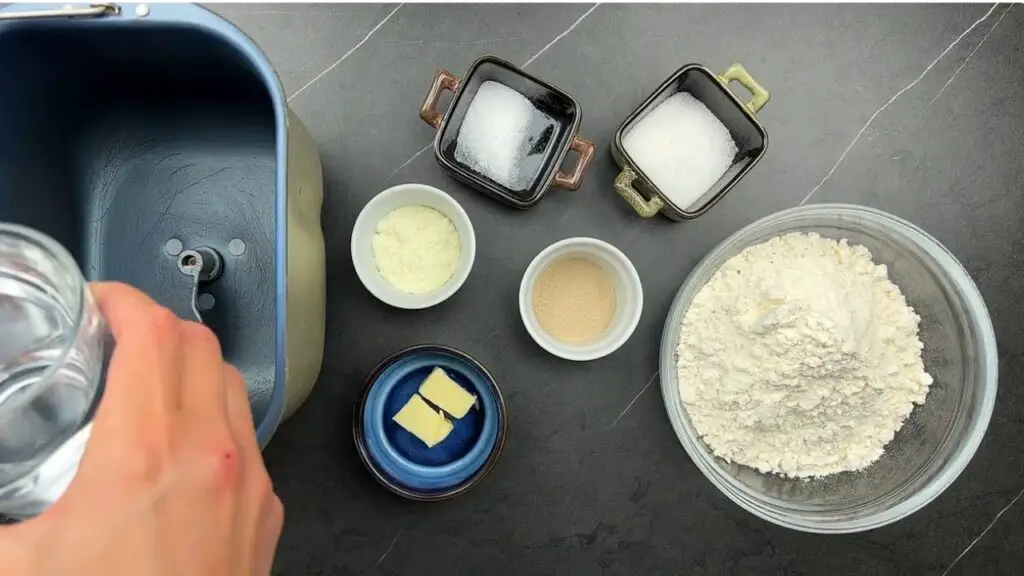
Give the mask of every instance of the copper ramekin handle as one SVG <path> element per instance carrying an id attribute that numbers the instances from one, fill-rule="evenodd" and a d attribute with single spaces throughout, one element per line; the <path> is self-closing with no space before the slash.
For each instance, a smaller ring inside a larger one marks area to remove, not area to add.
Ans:
<path id="1" fill-rule="evenodd" d="M 419 111 L 420 117 L 427 123 L 437 130 L 443 117 L 443 116 L 437 109 L 440 97 L 443 91 L 448 90 L 454 92 L 458 90 L 460 83 L 460 79 L 444 69 L 439 69 L 437 72 L 430 89 Z"/>
<path id="2" fill-rule="evenodd" d="M 582 184 L 585 173 L 589 167 L 593 160 L 595 152 L 595 145 L 591 142 L 576 135 L 573 139 L 569 147 L 570 150 L 575 150 L 579 156 L 576 166 L 571 175 L 567 176 L 559 170 L 554 177 L 553 186 L 575 191 L 579 189 Z"/>

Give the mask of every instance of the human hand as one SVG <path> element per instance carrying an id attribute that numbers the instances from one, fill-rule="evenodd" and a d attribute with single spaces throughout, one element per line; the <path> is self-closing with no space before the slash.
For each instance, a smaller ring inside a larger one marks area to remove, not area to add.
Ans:
<path id="1" fill-rule="evenodd" d="M 63 497 L 42 515 L 16 526 L 0 527 L 0 573 L 27 576 L 123 575 L 128 576 L 264 576 L 269 574 L 283 519 L 283 508 L 272 487 L 257 443 L 244 382 L 236 369 L 223 361 L 218 340 L 206 326 L 180 319 L 136 289 L 117 283 L 92 283 L 91 289 L 116 341 L 103 396 L 94 420 L 91 435 L 77 474 Z"/>

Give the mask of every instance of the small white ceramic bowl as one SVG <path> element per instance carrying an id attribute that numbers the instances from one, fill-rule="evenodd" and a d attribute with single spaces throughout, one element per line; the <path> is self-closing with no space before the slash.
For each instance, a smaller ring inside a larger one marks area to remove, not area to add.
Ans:
<path id="1" fill-rule="evenodd" d="M 446 300 L 460 288 L 467 278 L 472 268 L 476 251 L 475 234 L 471 221 L 461 205 L 445 192 L 427 185 L 411 183 L 394 186 L 378 194 L 366 204 L 358 216 L 352 231 L 351 244 L 352 261 L 357 274 L 364 286 L 381 301 L 394 307 L 406 309 L 421 309 L 430 307 Z M 399 290 L 386 281 L 380 273 L 374 261 L 372 249 L 372 242 L 378 222 L 391 211 L 407 205 L 420 205 L 435 209 L 446 215 L 452 222 L 460 238 L 460 252 L 459 261 L 452 277 L 435 291 L 419 294 L 412 294 Z"/>
<path id="2" fill-rule="evenodd" d="M 587 361 L 603 357 L 615 351 L 629 339 L 639 322 L 643 306 L 643 289 L 638 273 L 629 259 L 619 250 L 610 244 L 594 238 L 576 237 L 556 242 L 539 253 L 525 271 L 520 287 L 519 304 L 522 320 L 529 334 L 542 348 L 559 357 L 575 361 Z M 614 284 L 616 297 L 616 309 L 611 323 L 600 339 L 584 344 L 571 344 L 562 342 L 554 338 L 541 327 L 534 313 L 532 298 L 534 285 L 540 273 L 556 260 L 570 257 L 584 258 L 599 265 L 611 278 Z"/>

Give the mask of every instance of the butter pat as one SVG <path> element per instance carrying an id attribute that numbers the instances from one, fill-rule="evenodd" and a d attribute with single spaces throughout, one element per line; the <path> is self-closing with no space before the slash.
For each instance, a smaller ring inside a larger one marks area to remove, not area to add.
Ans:
<path id="1" fill-rule="evenodd" d="M 476 396 L 468 392 L 456 383 L 440 367 L 436 367 L 419 387 L 419 393 L 435 405 L 454 418 L 459 419 L 465 416 L 471 408 L 475 405 L 477 400 Z"/>
<path id="2" fill-rule="evenodd" d="M 447 420 L 442 412 L 436 411 L 418 394 L 414 394 L 398 413 L 393 417 L 393 421 L 425 443 L 428 448 L 432 448 L 441 442 L 449 435 L 453 428 L 453 424 Z"/>

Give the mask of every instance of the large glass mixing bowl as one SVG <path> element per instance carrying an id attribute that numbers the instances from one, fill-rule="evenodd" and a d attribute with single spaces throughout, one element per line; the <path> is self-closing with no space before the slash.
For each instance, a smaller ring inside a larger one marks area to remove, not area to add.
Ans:
<path id="1" fill-rule="evenodd" d="M 847 533 L 873 529 L 901 519 L 931 502 L 957 478 L 977 450 L 991 417 L 997 390 L 997 349 L 992 324 L 981 295 L 962 265 L 937 240 L 909 222 L 870 207 L 836 204 L 818 204 L 790 209 L 768 216 L 735 233 L 706 256 L 685 280 L 671 307 L 663 333 L 660 366 L 663 397 L 672 426 L 694 463 L 722 493 L 750 512 L 784 527 L 819 533 Z M 808 479 L 795 479 L 765 473 L 717 458 L 697 434 L 680 399 L 677 362 L 681 323 L 694 297 L 722 264 L 745 248 L 789 232 L 812 232 L 866 246 L 877 263 L 887 265 L 890 279 L 899 286 L 919 316 L 925 369 L 935 378 L 923 405 L 917 406 L 878 461 L 864 470 Z"/>

